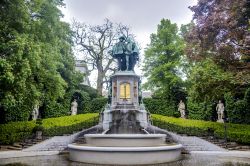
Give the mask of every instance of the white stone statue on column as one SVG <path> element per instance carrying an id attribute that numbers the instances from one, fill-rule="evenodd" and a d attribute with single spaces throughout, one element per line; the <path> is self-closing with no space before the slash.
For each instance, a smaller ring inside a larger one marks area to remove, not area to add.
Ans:
<path id="1" fill-rule="evenodd" d="M 74 100 L 71 104 L 71 115 L 76 115 L 77 114 L 77 110 L 78 104 L 75 98 Z"/>
<path id="2" fill-rule="evenodd" d="M 32 120 L 37 120 L 37 119 L 39 115 L 39 106 L 37 105 L 35 105 L 33 110 L 32 113 Z"/>
<path id="3" fill-rule="evenodd" d="M 217 122 L 219 122 L 223 123 L 224 122 L 223 117 L 224 119 L 224 105 L 221 101 L 220 99 L 219 102 L 216 107 L 217 115 L 218 113 L 218 118 Z"/>
<path id="4" fill-rule="evenodd" d="M 178 111 L 180 112 L 181 116 L 181 118 L 185 118 L 185 105 L 183 101 L 181 99 L 180 102 L 178 105 Z"/>

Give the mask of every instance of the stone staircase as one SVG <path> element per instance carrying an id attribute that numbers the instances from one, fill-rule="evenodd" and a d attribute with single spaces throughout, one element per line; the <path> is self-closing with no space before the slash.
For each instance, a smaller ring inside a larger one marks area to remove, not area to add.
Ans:
<path id="1" fill-rule="evenodd" d="M 26 139 L 22 142 L 18 142 L 13 144 L 14 145 L 0 145 L 0 151 L 16 150 L 22 150 L 26 148 L 30 147 L 43 141 L 49 138 L 47 137 L 43 137 L 43 139 Z"/>
<path id="2" fill-rule="evenodd" d="M 244 145 L 234 142 L 225 142 L 225 140 L 224 139 L 220 139 L 210 136 L 208 137 L 201 137 L 201 138 L 218 146 L 224 148 L 228 150 L 232 150 L 245 151 L 250 151 L 250 145 Z"/>
<path id="3" fill-rule="evenodd" d="M 149 129 L 149 130 L 153 131 L 157 133 L 163 133 L 171 137 L 174 141 L 183 145 L 184 150 L 188 152 L 191 151 L 226 151 L 226 149 L 225 149 L 207 141 L 203 139 L 193 136 L 183 136 L 176 134 L 172 132 L 167 131 L 154 126 L 150 126 Z"/>
<path id="4" fill-rule="evenodd" d="M 51 138 L 47 137 L 43 137 L 43 139 L 27 139 L 20 143 L 15 143 L 12 145 L 0 145 L 0 151 L 21 151 L 25 152 L 38 151 L 62 151 L 66 149 L 68 144 L 73 142 L 77 137 L 82 138 L 84 134 L 89 133 L 96 133 L 101 132 L 99 125 L 95 126 L 86 130 L 81 131 L 74 134 L 70 134 L 61 136 L 55 136 Z"/>
<path id="5" fill-rule="evenodd" d="M 59 136 L 55 136 L 40 143 L 34 145 L 25 149 L 23 149 L 24 152 L 37 151 L 62 151 L 66 149 L 67 149 L 68 144 L 73 142 L 76 138 L 81 137 L 85 134 L 90 133 L 96 132 L 99 130 L 100 126 L 97 125 L 97 126 L 92 127 L 88 129 L 81 131 L 71 135 Z"/>

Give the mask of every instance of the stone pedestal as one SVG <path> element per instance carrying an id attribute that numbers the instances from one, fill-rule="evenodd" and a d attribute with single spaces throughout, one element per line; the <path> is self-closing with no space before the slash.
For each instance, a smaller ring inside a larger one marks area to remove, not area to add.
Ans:
<path id="1" fill-rule="evenodd" d="M 224 123 L 224 120 L 222 119 L 218 119 L 217 122 L 222 123 Z"/>
<path id="2" fill-rule="evenodd" d="M 119 105 L 130 106 L 135 106 L 133 107 L 139 106 L 139 96 L 138 98 L 139 91 L 138 89 L 139 85 L 140 77 L 137 75 L 132 71 L 118 71 L 110 78 L 112 83 L 112 105 L 111 103 L 112 108 L 114 108 Z M 126 109 L 126 108 L 127 107 L 123 108 Z"/>
<path id="3" fill-rule="evenodd" d="M 116 134 L 119 133 L 141 133 L 141 129 L 147 127 L 149 121 L 148 114 L 143 105 L 140 105 L 139 96 L 140 92 L 139 87 L 140 81 L 140 77 L 133 72 L 135 71 L 118 71 L 113 75 L 112 75 L 110 79 L 111 85 L 111 93 L 110 91 L 111 101 L 110 106 L 106 107 L 102 115 L 102 122 L 104 130 L 111 130 L 109 131 Z"/>

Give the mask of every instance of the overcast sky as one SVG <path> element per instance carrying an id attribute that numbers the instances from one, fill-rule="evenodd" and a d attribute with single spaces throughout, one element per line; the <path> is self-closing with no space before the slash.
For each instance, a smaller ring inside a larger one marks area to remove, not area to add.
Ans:
<path id="1" fill-rule="evenodd" d="M 93 25 L 103 24 L 106 17 L 115 23 L 121 23 L 130 27 L 133 33 L 136 37 L 136 41 L 138 41 L 142 48 L 140 55 L 143 56 L 143 50 L 150 41 L 149 35 L 157 31 L 157 26 L 162 18 L 169 19 L 174 23 L 177 23 L 179 27 L 182 24 L 186 24 L 190 22 L 192 18 L 192 12 L 188 8 L 188 6 L 192 6 L 196 4 L 198 0 L 65 0 L 66 7 L 62 9 L 64 16 L 64 21 L 71 22 L 73 18 L 78 21 Z M 142 72 L 138 71 L 138 75 Z"/>

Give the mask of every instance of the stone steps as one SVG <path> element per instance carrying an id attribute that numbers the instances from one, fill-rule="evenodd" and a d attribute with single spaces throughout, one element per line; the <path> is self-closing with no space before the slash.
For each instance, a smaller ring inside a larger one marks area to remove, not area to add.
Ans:
<path id="1" fill-rule="evenodd" d="M 248 151 L 250 150 L 250 146 L 248 145 L 242 145 L 235 142 L 225 142 L 225 140 L 221 139 L 217 139 L 211 136 L 209 137 L 203 137 L 201 138 L 207 140 L 207 141 L 212 143 L 220 147 L 230 150 Z"/>
<path id="2" fill-rule="evenodd" d="M 185 136 L 179 135 L 175 133 L 164 130 L 154 126 L 150 126 L 149 128 L 151 131 L 155 131 L 158 133 L 164 133 L 170 136 L 174 141 L 183 145 L 184 151 L 226 151 L 225 149 L 220 147 L 205 140 L 194 136 Z"/>

